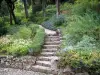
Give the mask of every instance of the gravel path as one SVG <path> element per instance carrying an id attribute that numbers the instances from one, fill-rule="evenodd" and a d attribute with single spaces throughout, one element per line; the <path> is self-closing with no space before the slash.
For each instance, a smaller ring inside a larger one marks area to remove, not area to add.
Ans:
<path id="1" fill-rule="evenodd" d="M 37 72 L 29 71 L 22 70 L 18 69 L 6 68 L 0 68 L 0 75 L 53 75 L 51 74 L 46 74 Z"/>

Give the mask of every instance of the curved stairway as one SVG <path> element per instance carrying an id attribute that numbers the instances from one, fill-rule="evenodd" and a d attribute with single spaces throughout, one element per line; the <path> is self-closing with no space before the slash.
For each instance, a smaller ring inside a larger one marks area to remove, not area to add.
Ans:
<path id="1" fill-rule="evenodd" d="M 51 60 L 54 59 L 58 59 L 58 56 L 57 58 L 56 53 L 59 47 L 60 41 L 60 36 L 56 34 L 47 34 L 45 38 L 45 43 L 43 47 L 42 52 L 38 58 L 36 62 L 36 65 L 32 66 L 32 70 L 37 72 L 41 72 L 49 74 L 53 72 L 52 71 L 51 64 L 52 66 Z"/>

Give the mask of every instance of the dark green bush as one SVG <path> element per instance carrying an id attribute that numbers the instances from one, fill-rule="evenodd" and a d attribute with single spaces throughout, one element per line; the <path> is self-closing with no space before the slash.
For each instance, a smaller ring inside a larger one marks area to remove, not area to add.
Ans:
<path id="1" fill-rule="evenodd" d="M 7 32 L 7 27 L 6 27 L 4 19 L 0 17 L 0 36 L 6 34 Z"/>
<path id="2" fill-rule="evenodd" d="M 85 14 L 87 10 L 93 10 L 98 11 L 97 8 L 98 10 L 99 0 L 76 0 L 76 1 L 72 9 L 72 12 L 73 14 L 82 15 L 84 16 L 84 12 Z"/>
<path id="3" fill-rule="evenodd" d="M 41 49 L 44 43 L 45 32 L 44 29 L 40 29 L 42 28 L 38 29 L 35 36 L 33 40 L 33 42 L 29 49 L 29 53 L 30 52 L 35 55 L 41 52 Z"/>
<path id="4" fill-rule="evenodd" d="M 61 26 L 65 21 L 64 15 L 59 15 L 58 18 L 55 14 L 50 20 L 55 26 Z"/>
<path id="5" fill-rule="evenodd" d="M 7 33 L 12 35 L 18 31 L 21 26 L 20 26 L 12 25 L 14 26 L 10 26 L 7 31 L 9 32 Z"/>
<path id="6" fill-rule="evenodd" d="M 42 5 L 40 4 L 36 4 L 38 5 L 34 5 L 33 8 L 33 13 L 37 13 L 36 12 L 41 10 L 42 9 Z"/>
<path id="7" fill-rule="evenodd" d="M 53 31 L 57 30 L 53 23 L 51 21 L 47 21 L 43 23 L 42 26 L 48 29 L 53 30 L 55 30 Z"/>
<path id="8" fill-rule="evenodd" d="M 21 26 L 23 27 L 20 27 L 18 31 L 14 34 L 13 35 L 14 38 L 19 38 L 26 39 L 31 38 L 32 33 L 31 29 L 25 26 Z"/>

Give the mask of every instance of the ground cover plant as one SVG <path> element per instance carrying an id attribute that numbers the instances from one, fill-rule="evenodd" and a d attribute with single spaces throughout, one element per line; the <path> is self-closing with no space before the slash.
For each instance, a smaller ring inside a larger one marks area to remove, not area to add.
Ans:
<path id="1" fill-rule="evenodd" d="M 100 13 L 99 14 L 98 10 L 94 10 L 98 8 L 99 3 L 98 0 L 94 1 L 90 0 L 90 1 L 88 0 L 84 1 L 84 0 L 80 2 L 80 0 L 77 0 L 75 3 L 70 6 L 70 9 L 65 9 L 65 10 L 70 12 L 70 15 L 69 13 L 65 13 L 66 17 L 65 20 L 67 20 L 67 23 L 65 23 L 65 26 L 62 26 L 60 27 L 63 33 L 63 41 L 61 46 L 62 48 L 61 52 L 59 54 L 60 58 L 61 56 L 58 66 L 61 67 L 65 67 L 69 65 L 70 65 L 70 66 L 74 72 L 78 73 L 83 72 L 87 72 L 91 75 L 98 75 L 100 74 L 100 70 L 99 66 L 100 62 L 99 60 L 100 60 L 100 30 L 100 26 L 99 21 L 100 23 L 100 17 L 99 19 Z M 65 7 L 65 4 L 64 5 Z M 67 7 L 67 4 L 66 5 Z"/>
<path id="2" fill-rule="evenodd" d="M 27 55 L 29 52 L 31 47 L 32 48 L 32 54 L 35 54 L 35 52 L 39 53 L 44 42 L 44 36 L 46 35 L 44 34 L 44 30 L 40 28 L 39 28 L 39 26 L 37 26 L 36 24 L 32 24 L 28 26 L 25 25 L 25 26 L 15 27 L 16 31 L 14 29 L 12 30 L 10 29 L 9 35 L 7 35 L 1 38 L 1 41 L 0 41 L 0 51 L 1 53 L 10 54 L 10 55 L 19 56 L 19 55 Z M 36 47 L 35 48 L 33 43 L 35 43 L 35 46 L 37 46 L 37 48 L 39 48 L 39 49 L 36 49 Z M 12 32 L 13 30 L 16 32 L 13 35 Z M 16 29 L 16 28 L 19 28 L 19 29 Z M 40 38 L 40 36 L 43 36 Z M 37 39 L 37 42 L 36 39 Z M 10 33 L 11 32 L 11 34 Z M 39 40 L 39 39 L 41 39 Z M 36 43 L 38 43 L 36 44 Z M 13 27 L 14 28 L 14 27 Z"/>

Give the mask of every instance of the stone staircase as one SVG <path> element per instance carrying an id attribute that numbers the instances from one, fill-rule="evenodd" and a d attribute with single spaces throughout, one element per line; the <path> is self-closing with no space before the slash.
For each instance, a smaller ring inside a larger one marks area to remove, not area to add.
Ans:
<path id="1" fill-rule="evenodd" d="M 60 36 L 56 34 L 50 35 L 51 34 L 47 34 L 45 38 L 45 43 L 43 47 L 42 52 L 38 58 L 36 62 L 36 65 L 32 66 L 33 71 L 37 72 L 41 72 L 49 74 L 53 73 L 52 72 L 52 71 L 51 64 L 52 66 L 51 60 L 54 59 L 58 59 L 58 56 L 57 58 L 56 53 L 59 47 L 60 41 Z"/>

